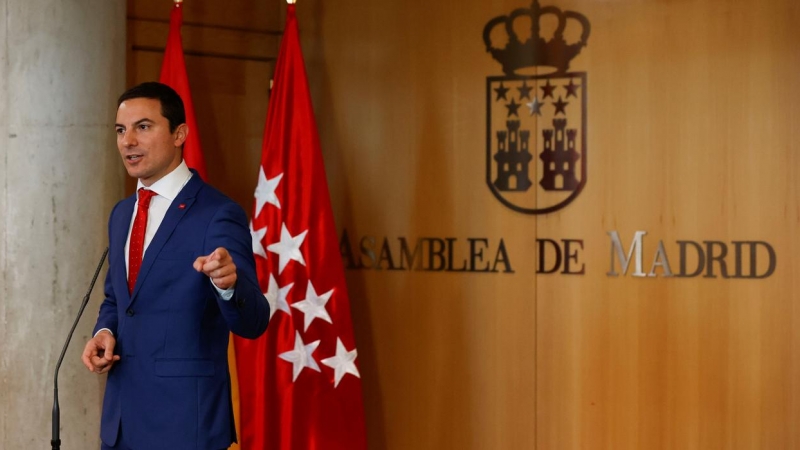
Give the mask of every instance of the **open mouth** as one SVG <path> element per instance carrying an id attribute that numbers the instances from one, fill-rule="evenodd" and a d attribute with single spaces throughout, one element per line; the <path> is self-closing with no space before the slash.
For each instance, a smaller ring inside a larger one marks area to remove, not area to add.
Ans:
<path id="1" fill-rule="evenodd" d="M 129 161 L 134 162 L 139 160 L 144 156 L 140 155 L 129 155 L 125 158 Z"/>

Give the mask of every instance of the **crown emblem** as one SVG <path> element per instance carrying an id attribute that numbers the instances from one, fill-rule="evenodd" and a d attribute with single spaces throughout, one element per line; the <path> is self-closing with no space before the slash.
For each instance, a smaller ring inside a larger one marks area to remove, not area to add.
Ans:
<path id="1" fill-rule="evenodd" d="M 538 0 L 533 0 L 530 9 L 520 8 L 516 9 L 506 16 L 499 16 L 492 19 L 486 24 L 483 34 L 484 43 L 494 59 L 501 63 L 505 74 L 511 76 L 519 69 L 538 66 L 545 66 L 554 67 L 557 73 L 564 73 L 568 70 L 570 61 L 578 55 L 587 42 L 590 32 L 590 25 L 588 19 L 583 15 L 573 11 L 564 11 L 554 6 L 540 7 Z M 554 15 L 558 20 L 558 24 L 552 39 L 546 40 L 540 35 L 540 18 L 546 15 Z M 517 19 L 524 16 L 530 17 L 531 23 L 531 35 L 525 42 L 521 42 L 518 35 L 514 30 L 514 24 Z M 578 22 L 582 28 L 580 39 L 574 43 L 568 44 L 563 37 L 563 33 L 570 19 Z M 504 26 L 508 41 L 504 48 L 497 48 L 492 45 L 491 34 L 498 25 Z"/>

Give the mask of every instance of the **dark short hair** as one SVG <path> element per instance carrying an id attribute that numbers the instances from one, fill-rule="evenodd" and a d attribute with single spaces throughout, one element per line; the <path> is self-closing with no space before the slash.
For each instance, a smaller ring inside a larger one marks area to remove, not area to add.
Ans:
<path id="1" fill-rule="evenodd" d="M 125 91 L 118 99 L 117 106 L 129 99 L 141 98 L 154 99 L 159 100 L 161 107 L 161 114 L 168 120 L 170 132 L 174 132 L 178 126 L 186 121 L 183 101 L 177 92 L 167 85 L 157 82 L 144 82 Z"/>

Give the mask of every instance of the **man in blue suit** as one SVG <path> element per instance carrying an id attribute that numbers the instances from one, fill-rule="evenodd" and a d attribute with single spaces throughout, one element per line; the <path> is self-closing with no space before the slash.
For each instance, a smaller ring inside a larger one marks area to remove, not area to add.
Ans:
<path id="1" fill-rule="evenodd" d="M 137 193 L 115 205 L 109 220 L 109 268 L 105 284 L 105 299 L 100 308 L 93 338 L 88 341 L 81 359 L 89 370 L 99 374 L 108 373 L 101 424 L 102 449 L 135 450 L 222 450 L 236 441 L 227 357 L 229 330 L 245 338 L 256 338 L 266 330 L 270 310 L 257 282 L 250 235 L 245 213 L 237 204 L 201 180 L 197 173 L 189 170 L 182 158 L 182 147 L 188 133 L 183 104 L 177 92 L 160 83 L 144 83 L 123 93 L 118 102 L 116 122 L 117 145 L 128 174 L 138 179 Z"/>

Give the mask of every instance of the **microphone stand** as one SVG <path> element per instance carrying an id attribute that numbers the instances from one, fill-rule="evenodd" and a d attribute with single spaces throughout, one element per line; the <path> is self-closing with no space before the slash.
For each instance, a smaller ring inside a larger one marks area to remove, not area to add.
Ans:
<path id="1" fill-rule="evenodd" d="M 58 373 L 67 349 L 76 327 L 88 303 L 89 298 L 101 269 L 109 250 L 107 246 L 104 252 L 97 267 L 87 292 L 83 300 L 79 311 L 65 342 L 55 369 L 54 382 L 54 402 L 52 414 L 52 437 L 51 442 L 52 450 L 60 450 L 60 411 L 58 399 Z"/>

